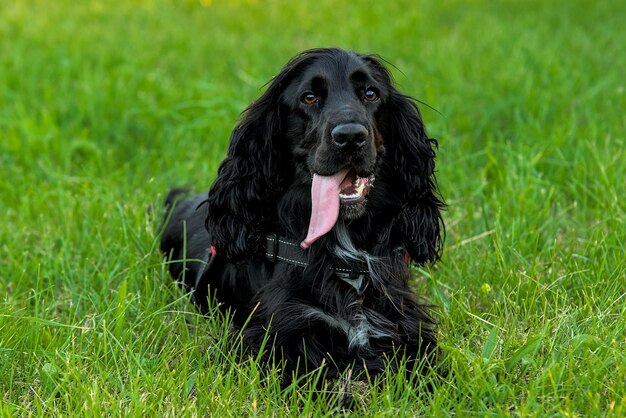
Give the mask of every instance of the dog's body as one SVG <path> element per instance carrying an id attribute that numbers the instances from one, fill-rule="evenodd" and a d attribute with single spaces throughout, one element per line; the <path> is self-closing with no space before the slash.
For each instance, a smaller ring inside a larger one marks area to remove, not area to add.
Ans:
<path id="1" fill-rule="evenodd" d="M 182 281 L 202 310 L 206 309 L 208 291 L 232 313 L 235 326 L 245 326 L 243 333 L 246 344 L 254 353 L 260 350 L 265 336 L 269 336 L 265 353 L 284 359 L 285 377 L 326 366 L 328 378 L 350 368 L 375 374 L 383 370 L 386 362 L 405 357 L 411 367 L 436 348 L 434 325 L 425 307 L 417 302 L 409 286 L 410 260 L 419 265 L 439 259 L 442 239 L 441 206 L 434 178 L 435 141 L 427 137 L 418 111 L 412 100 L 395 90 L 387 71 L 378 59 L 336 49 L 316 49 L 297 55 L 274 79 L 264 94 L 248 108 L 233 134 L 228 153 L 208 194 L 177 202 L 176 192 L 169 195 L 167 205 L 173 207 L 162 240 L 162 249 L 173 260 L 169 267 L 172 275 Z"/>

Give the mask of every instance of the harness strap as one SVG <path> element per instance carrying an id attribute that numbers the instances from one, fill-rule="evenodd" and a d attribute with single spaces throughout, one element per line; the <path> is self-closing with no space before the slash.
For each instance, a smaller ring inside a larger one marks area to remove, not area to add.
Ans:
<path id="1" fill-rule="evenodd" d="M 275 234 L 266 235 L 266 244 L 265 253 L 267 260 L 276 263 L 281 262 L 305 268 L 309 265 L 309 250 L 305 250 L 300 247 L 299 242 L 280 237 Z M 370 273 L 365 262 L 346 263 L 340 260 L 335 260 L 335 264 L 328 267 L 338 278 L 352 286 L 361 294 L 367 286 L 368 280 Z M 195 282 L 195 287 L 192 289 L 195 296 L 195 290 L 200 289 L 202 280 L 205 274 L 215 262 L 217 253 L 216 248 L 212 246 L 207 251 L 203 261 L 203 267 L 199 269 Z"/>
<path id="2" fill-rule="evenodd" d="M 283 237 L 279 237 L 275 234 L 266 235 L 266 258 L 272 262 L 283 262 L 301 267 L 307 267 L 309 263 L 308 257 L 310 252 L 301 248 L 299 242 L 290 240 Z M 366 263 L 362 262 L 350 264 L 337 261 L 335 265 L 331 267 L 334 273 L 342 279 L 355 287 L 360 287 L 362 281 L 365 276 L 369 276 L 369 271 Z"/>
<path id="3" fill-rule="evenodd" d="M 274 234 L 266 235 L 266 258 L 272 262 L 280 261 L 303 267 L 308 267 L 308 252 L 306 252 L 301 248 L 297 242 L 285 239 L 286 238 L 279 237 Z"/>

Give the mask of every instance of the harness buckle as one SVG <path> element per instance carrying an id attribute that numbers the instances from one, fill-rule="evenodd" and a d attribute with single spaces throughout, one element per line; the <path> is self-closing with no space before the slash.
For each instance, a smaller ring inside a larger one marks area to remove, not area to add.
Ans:
<path id="1" fill-rule="evenodd" d="M 266 257 L 270 262 L 276 262 L 278 251 L 278 239 L 276 234 L 268 234 L 266 237 Z"/>

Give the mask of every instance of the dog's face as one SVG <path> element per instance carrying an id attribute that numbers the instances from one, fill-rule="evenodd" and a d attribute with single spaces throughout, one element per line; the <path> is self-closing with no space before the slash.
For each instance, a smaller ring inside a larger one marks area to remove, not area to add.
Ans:
<path id="1" fill-rule="evenodd" d="M 286 137 L 299 168 L 313 178 L 334 178 L 338 185 L 342 218 L 355 218 L 364 214 L 366 198 L 373 184 L 377 163 L 383 150 L 383 138 L 377 126 L 377 113 L 386 99 L 388 94 L 385 84 L 376 79 L 376 70 L 358 55 L 346 53 L 340 56 L 321 56 L 311 61 L 285 88 L 281 96 Z"/>
<path id="2" fill-rule="evenodd" d="M 307 248 L 333 228 L 340 217 L 346 220 L 362 218 L 350 225 L 368 225 L 385 232 L 380 240 L 397 240 L 417 263 L 435 260 L 440 252 L 440 209 L 443 205 L 438 198 L 434 174 L 436 140 L 427 137 L 415 100 L 397 90 L 383 61 L 377 57 L 331 48 L 305 51 L 290 60 L 273 79 L 264 93 L 248 107 L 232 135 L 227 158 L 223 162 L 208 197 L 207 227 L 214 243 L 228 260 L 241 260 L 253 254 L 262 254 L 264 235 L 286 229 L 293 238 L 306 235 L 300 246 Z M 302 221 L 309 217 L 308 231 L 303 231 Z"/>

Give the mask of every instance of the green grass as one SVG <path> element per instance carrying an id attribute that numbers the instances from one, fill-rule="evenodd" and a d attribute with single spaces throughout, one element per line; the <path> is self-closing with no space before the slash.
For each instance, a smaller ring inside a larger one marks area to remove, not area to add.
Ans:
<path id="1" fill-rule="evenodd" d="M 437 109 L 422 108 L 430 134 L 439 139 L 438 180 L 449 207 L 445 214 L 448 234 L 442 263 L 416 273 L 416 289 L 438 307 L 443 362 L 452 372 L 429 393 L 423 387 L 433 376 L 408 382 L 389 372 L 383 385 L 358 385 L 356 416 L 520 415 L 525 416 L 625 416 L 626 410 L 626 102 L 625 88 L 626 2 L 549 1 L 367 1 L 339 2 L 215 1 L 38 1 L 17 0 L 0 2 L 0 416 L 127 416 L 328 415 L 334 413 L 333 395 L 312 398 L 310 381 L 281 395 L 275 371 L 263 378 L 257 361 L 237 362 L 237 337 L 229 335 L 227 320 L 200 318 L 171 280 L 157 248 L 157 231 L 145 208 L 162 200 L 169 185 L 209 187 L 239 113 L 292 55 L 308 47 L 337 46 L 381 54 L 403 72 L 394 70 L 400 88 Z"/>

